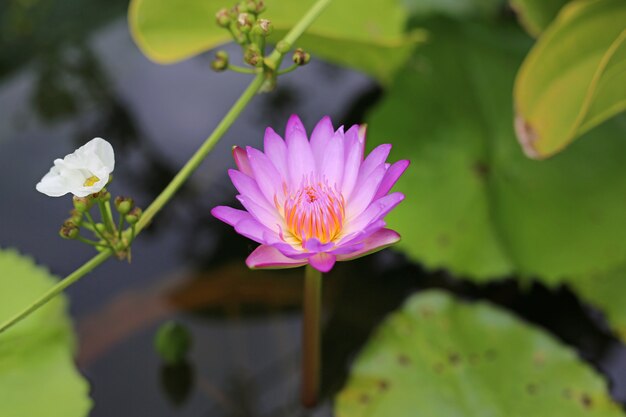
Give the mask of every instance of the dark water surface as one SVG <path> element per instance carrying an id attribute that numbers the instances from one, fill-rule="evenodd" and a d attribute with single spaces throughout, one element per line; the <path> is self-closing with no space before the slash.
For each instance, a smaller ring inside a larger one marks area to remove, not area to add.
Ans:
<path id="1" fill-rule="evenodd" d="M 585 307 L 566 289 L 549 290 L 537 285 L 522 292 L 512 280 L 483 287 L 460 282 L 442 273 L 428 273 L 390 251 L 339 267 L 325 279 L 324 376 L 324 403 L 311 413 L 300 409 L 298 401 L 300 338 L 300 270 L 277 273 L 249 272 L 242 262 L 254 245 L 211 217 L 209 211 L 213 205 L 233 202 L 235 194 L 225 170 L 233 166 L 230 150 L 233 144 L 259 146 L 266 125 L 281 131 L 290 113 L 299 113 L 309 129 L 326 113 L 338 124 L 360 122 L 368 106 L 379 96 L 379 88 L 364 75 L 318 62 L 283 77 L 278 91 L 256 98 L 184 188 L 133 246 L 133 264 L 110 260 L 68 291 L 80 339 L 79 366 L 92 383 L 93 417 L 170 416 L 330 416 L 330 398 L 342 385 L 350 362 L 375 325 L 411 293 L 424 288 L 443 287 L 467 297 L 488 299 L 553 332 L 608 376 L 615 399 L 626 404 L 626 350 L 607 331 L 599 315 Z M 52 199 L 36 192 L 33 186 L 49 168 L 54 158 L 63 156 L 96 135 L 110 140 L 116 150 L 115 180 L 109 190 L 115 195 L 131 195 L 144 208 L 161 190 L 215 126 L 248 83 L 249 77 L 231 73 L 215 74 L 209 70 L 210 57 L 203 56 L 172 66 L 159 66 L 148 61 L 131 42 L 125 20 L 120 18 L 90 34 L 84 41 L 58 49 L 43 61 L 32 61 L 0 80 L 0 247 L 16 247 L 64 277 L 92 255 L 91 249 L 76 242 L 62 241 L 56 234 L 71 205 L 70 198 Z M 163 367 L 153 349 L 152 338 L 160 323 L 175 317 L 191 329 L 195 341 L 187 364 L 173 368 Z"/>

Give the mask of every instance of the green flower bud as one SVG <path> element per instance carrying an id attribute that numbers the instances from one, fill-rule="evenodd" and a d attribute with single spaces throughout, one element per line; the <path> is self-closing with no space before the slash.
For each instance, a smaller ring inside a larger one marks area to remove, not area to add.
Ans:
<path id="1" fill-rule="evenodd" d="M 88 211 L 90 208 L 93 202 L 91 198 L 89 197 L 80 197 L 74 196 L 73 199 L 73 203 L 75 210 L 82 213 Z"/>
<path id="2" fill-rule="evenodd" d="M 259 14 L 265 11 L 265 4 L 263 0 L 257 0 L 256 3 L 256 8 L 255 10 L 256 14 Z"/>
<path id="3" fill-rule="evenodd" d="M 117 210 L 120 214 L 124 215 L 130 212 L 130 211 L 134 206 L 134 202 L 132 198 L 119 196 L 115 198 L 114 204 Z"/>
<path id="4" fill-rule="evenodd" d="M 256 2 L 253 0 L 242 1 L 242 5 L 246 12 L 249 12 L 254 13 L 256 10 Z"/>
<path id="5" fill-rule="evenodd" d="M 251 30 L 253 26 L 254 22 L 254 18 L 251 14 L 247 13 L 240 13 L 237 18 L 237 26 L 242 33 L 249 33 Z"/>
<path id="6" fill-rule="evenodd" d="M 91 196 L 95 199 L 97 199 L 100 201 L 105 202 L 111 199 L 111 195 L 106 189 L 102 189 L 100 192 L 96 193 L 95 193 Z"/>
<path id="7" fill-rule="evenodd" d="M 290 43 L 283 40 L 282 40 L 278 42 L 276 46 L 276 50 L 282 54 L 284 54 L 288 52 L 291 48 L 291 44 Z"/>
<path id="8" fill-rule="evenodd" d="M 192 344 L 192 338 L 190 332 L 182 325 L 173 321 L 169 321 L 162 325 L 157 332 L 154 342 L 155 349 L 165 363 L 173 365 L 178 364 L 184 361 Z"/>
<path id="9" fill-rule="evenodd" d="M 241 1 L 236 5 L 232 8 L 237 11 L 237 15 L 241 13 L 246 13 L 251 10 L 248 9 L 248 6 L 247 1 Z"/>
<path id="10" fill-rule="evenodd" d="M 220 50 L 216 52 L 216 58 L 219 59 L 224 60 L 228 62 L 229 58 L 229 54 L 227 52 L 223 50 Z"/>
<path id="11" fill-rule="evenodd" d="M 70 211 L 70 213 L 71 217 L 67 220 L 70 221 L 74 224 L 79 227 L 82 223 L 84 213 L 79 211 L 75 209 L 74 209 Z"/>
<path id="12" fill-rule="evenodd" d="M 246 49 L 244 53 L 244 61 L 252 66 L 258 67 L 263 65 L 263 57 L 261 53 L 260 48 L 255 44 L 250 44 Z"/>
<path id="13" fill-rule="evenodd" d="M 231 22 L 231 14 L 228 9 L 224 8 L 223 8 L 216 13 L 216 20 L 217 24 L 221 27 L 228 28 Z"/>
<path id="14" fill-rule="evenodd" d="M 126 222 L 131 225 L 132 225 L 136 224 L 139 220 L 142 214 L 142 210 L 138 207 L 134 207 L 125 217 Z"/>
<path id="15" fill-rule="evenodd" d="M 211 63 L 211 67 L 214 71 L 219 72 L 226 70 L 228 66 L 228 62 L 224 60 L 216 59 Z"/>
<path id="16" fill-rule="evenodd" d="M 95 226 L 96 230 L 101 234 L 105 234 L 107 231 L 106 226 L 102 223 L 97 223 Z"/>
<path id="17" fill-rule="evenodd" d="M 273 27 L 272 23 L 267 19 L 259 19 L 255 25 L 254 26 L 252 32 L 253 34 L 258 35 L 265 37 L 269 36 L 272 33 Z"/>
<path id="18" fill-rule="evenodd" d="M 293 57 L 293 62 L 297 65 L 302 66 L 308 64 L 310 60 L 310 54 L 306 52 L 301 48 L 297 48 L 294 52 Z"/>
<path id="19" fill-rule="evenodd" d="M 62 238 L 67 239 L 75 239 L 78 237 L 79 233 L 79 229 L 77 226 L 70 222 L 65 222 L 63 226 L 61 228 L 59 232 L 59 234 Z"/>

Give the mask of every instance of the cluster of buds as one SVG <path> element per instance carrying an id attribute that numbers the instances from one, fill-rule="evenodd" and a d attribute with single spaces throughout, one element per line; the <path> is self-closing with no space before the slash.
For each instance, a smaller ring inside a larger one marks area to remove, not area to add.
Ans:
<path id="1" fill-rule="evenodd" d="M 114 206 L 118 215 L 118 221 L 114 220 L 110 202 L 112 196 L 104 187 L 101 191 L 84 197 L 73 196 L 73 208 L 70 212 L 70 216 L 63 224 L 59 232 L 60 236 L 65 239 L 75 239 L 94 246 L 98 251 L 112 250 L 120 260 L 126 259 L 130 261 L 131 253 L 130 248 L 135 235 L 135 226 L 141 217 L 143 211 L 134 205 L 133 199 L 128 197 L 115 197 Z M 100 212 L 98 221 L 91 214 L 93 206 L 98 206 Z M 89 239 L 81 236 L 81 228 L 93 234 L 94 239 Z"/>
<path id="2" fill-rule="evenodd" d="M 219 26 L 228 30 L 234 41 L 241 45 L 244 62 L 253 68 L 238 67 L 230 63 L 228 55 L 225 51 L 218 51 L 211 66 L 214 71 L 222 71 L 230 69 L 234 71 L 251 73 L 266 72 L 268 81 L 274 81 L 277 75 L 287 72 L 307 63 L 310 59 L 310 55 L 299 48 L 293 55 L 294 65 L 287 70 L 280 71 L 276 68 L 278 65 L 267 60 L 266 49 L 266 41 L 272 32 L 273 28 L 271 21 L 260 16 L 265 9 L 264 0 L 243 0 L 231 8 L 223 8 L 216 13 L 216 21 Z M 291 45 L 287 45 L 280 41 L 276 48 L 282 55 L 291 49 Z"/>
<path id="3" fill-rule="evenodd" d="M 244 56 L 244 61 L 252 67 L 262 67 L 265 54 L 265 43 L 266 39 L 272 32 L 272 24 L 268 19 L 260 18 L 259 15 L 266 9 L 263 0 L 246 0 L 240 2 L 230 9 L 224 8 L 217 12 L 216 17 L 216 21 L 218 25 L 228 30 L 234 41 L 241 45 Z M 217 71 L 222 71 L 229 68 L 228 54 L 224 51 L 218 51 L 215 59 L 212 64 L 212 68 Z"/>

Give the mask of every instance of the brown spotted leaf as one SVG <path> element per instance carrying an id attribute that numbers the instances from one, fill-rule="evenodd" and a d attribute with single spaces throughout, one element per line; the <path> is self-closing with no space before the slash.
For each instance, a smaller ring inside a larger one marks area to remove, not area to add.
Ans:
<path id="1" fill-rule="evenodd" d="M 625 414 L 608 394 L 606 382 L 571 349 L 563 345 L 545 332 L 526 323 L 490 304 L 460 302 L 442 291 L 428 291 L 410 298 L 402 308 L 386 319 L 357 358 L 347 384 L 336 398 L 335 409 L 337 417 L 530 417 L 617 417 Z"/>
<path id="2" fill-rule="evenodd" d="M 518 28 L 512 26 L 441 21 L 422 22 L 432 35 L 432 42 L 416 51 L 413 61 L 398 75 L 395 83 L 369 116 L 368 145 L 372 147 L 382 143 L 393 143 L 392 160 L 411 159 L 411 165 L 395 187 L 407 197 L 387 218 L 389 226 L 403 235 L 397 248 L 404 250 L 410 258 L 432 269 L 444 268 L 455 274 L 481 282 L 514 274 L 535 277 L 550 285 L 558 284 L 565 277 L 609 270 L 626 263 L 626 140 L 626 116 L 618 116 L 593 129 L 562 153 L 546 161 L 533 161 L 524 155 L 515 138 L 511 102 L 515 73 L 533 41 Z M 531 141 L 536 134 L 529 125 L 525 134 Z"/>

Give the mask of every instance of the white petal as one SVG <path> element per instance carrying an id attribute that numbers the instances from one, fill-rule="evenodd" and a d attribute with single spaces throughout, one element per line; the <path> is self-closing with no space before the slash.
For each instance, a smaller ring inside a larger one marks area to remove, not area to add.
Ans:
<path id="1" fill-rule="evenodd" d="M 62 196 L 68 193 L 68 187 L 64 179 L 60 174 L 58 166 L 53 166 L 50 170 L 41 180 L 36 186 L 37 191 L 52 197 L 57 197 Z"/>
<path id="2" fill-rule="evenodd" d="M 54 167 L 42 179 L 36 186 L 37 190 L 47 195 L 56 197 L 71 193 L 80 197 L 84 197 L 102 190 L 107 183 L 115 164 L 113 148 L 107 141 L 101 138 L 95 138 L 62 159 L 54 160 Z"/>

